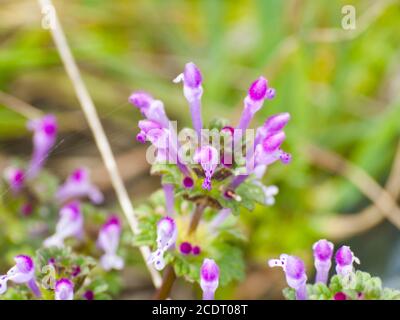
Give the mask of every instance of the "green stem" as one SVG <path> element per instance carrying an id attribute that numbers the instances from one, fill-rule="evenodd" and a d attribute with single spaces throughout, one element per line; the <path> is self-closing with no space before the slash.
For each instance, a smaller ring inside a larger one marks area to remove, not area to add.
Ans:
<path id="1" fill-rule="evenodd" d="M 155 301 L 156 300 L 163 300 L 167 299 L 169 295 L 173 285 L 176 278 L 176 275 L 172 265 L 168 265 L 165 270 L 163 276 L 162 283 L 161 287 L 157 290 L 154 296 Z"/>

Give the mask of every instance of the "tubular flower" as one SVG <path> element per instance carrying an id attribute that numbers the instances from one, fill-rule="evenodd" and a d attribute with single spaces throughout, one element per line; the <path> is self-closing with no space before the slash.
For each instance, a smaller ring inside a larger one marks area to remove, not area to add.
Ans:
<path id="1" fill-rule="evenodd" d="M 5 169 L 4 173 L 4 177 L 14 194 L 18 194 L 20 192 L 24 185 L 25 178 L 25 174 L 23 170 L 15 167 L 9 167 Z"/>
<path id="2" fill-rule="evenodd" d="M 120 270 L 124 267 L 124 263 L 123 259 L 116 254 L 118 248 L 121 232 L 121 223 L 119 218 L 115 215 L 110 217 L 100 230 L 99 235 L 97 242 L 98 247 L 102 249 L 106 253 L 101 257 L 100 262 L 104 270 L 108 271 L 112 269 Z"/>
<path id="3" fill-rule="evenodd" d="M 190 179 L 187 167 L 182 163 L 178 157 L 177 148 L 178 150 L 178 143 L 176 133 L 165 112 L 163 103 L 159 100 L 154 100 L 149 94 L 142 92 L 134 92 L 129 99 L 131 103 L 138 107 L 146 119 L 139 121 L 139 125 L 140 131 L 136 137 L 137 141 L 144 143 L 149 140 L 157 149 L 157 160 L 161 162 L 170 161 L 175 164 L 176 163 L 183 174 L 189 179 Z"/>
<path id="4" fill-rule="evenodd" d="M 171 130 L 164 128 L 157 122 L 149 120 L 140 120 L 139 123 L 139 127 L 141 130 L 137 136 L 137 140 L 142 143 L 148 141 L 152 143 L 157 150 L 157 161 L 162 162 L 169 162 L 176 163 L 177 158 L 177 154 L 176 147 L 172 145 L 173 141 L 171 138 Z"/>
<path id="5" fill-rule="evenodd" d="M 174 185 L 172 184 L 163 184 L 163 189 L 165 197 L 166 211 L 168 215 L 172 215 L 174 212 Z"/>
<path id="6" fill-rule="evenodd" d="M 57 133 L 57 125 L 56 118 L 52 115 L 47 115 L 42 118 L 36 120 L 32 120 L 28 122 L 28 129 L 33 131 L 33 154 L 26 175 L 29 179 L 35 178 L 44 164 L 52 147 L 53 147 L 56 141 Z"/>
<path id="7" fill-rule="evenodd" d="M 218 152 L 214 147 L 210 146 L 204 146 L 197 150 L 194 156 L 194 161 L 200 164 L 204 170 L 205 178 L 202 186 L 204 189 L 211 190 L 211 179 L 214 173 L 214 172 L 218 165 L 219 161 L 219 156 Z"/>
<path id="8" fill-rule="evenodd" d="M 183 89 L 184 95 L 189 104 L 192 118 L 193 126 L 199 138 L 201 137 L 202 122 L 201 109 L 201 98 L 203 93 L 202 82 L 202 76 L 200 71 L 194 63 L 190 62 L 185 65 L 184 72 L 176 77 L 172 82 L 178 83 L 182 81 L 183 83 Z"/>
<path id="9" fill-rule="evenodd" d="M 314 263 L 316 270 L 316 278 L 315 283 L 320 282 L 325 284 L 327 283 L 329 271 L 331 267 L 331 260 L 333 253 L 334 248 L 334 244 L 324 239 L 321 239 L 313 245 Z"/>
<path id="10" fill-rule="evenodd" d="M 280 146 L 286 138 L 284 131 L 280 131 L 275 133 L 270 136 L 266 137 L 261 143 L 256 146 L 255 151 L 255 166 L 262 165 L 268 166 L 278 160 L 285 164 L 289 163 L 291 160 L 291 155 L 281 150 Z"/>
<path id="11" fill-rule="evenodd" d="M 248 91 L 248 95 L 246 97 L 244 101 L 244 108 L 239 124 L 237 128 L 243 131 L 247 129 L 251 121 L 255 114 L 262 106 L 265 99 L 272 99 L 275 95 L 275 90 L 268 87 L 268 82 L 264 77 L 260 77 L 252 83 Z"/>
<path id="12" fill-rule="evenodd" d="M 63 279 L 58 280 L 55 285 L 55 300 L 73 300 L 74 298 L 74 287 L 72 281 L 66 278 L 61 278 Z"/>
<path id="13" fill-rule="evenodd" d="M 279 259 L 272 259 L 268 261 L 269 267 L 282 267 L 285 273 L 288 286 L 296 290 L 296 300 L 307 300 L 307 292 L 306 285 L 307 277 L 304 262 L 299 258 L 294 256 L 290 256 L 286 254 L 282 254 Z"/>
<path id="14" fill-rule="evenodd" d="M 177 228 L 174 219 L 170 217 L 163 217 L 157 224 L 157 248 L 150 256 L 148 262 L 153 264 L 157 270 L 162 270 L 165 266 L 164 253 L 169 249 L 174 247 L 176 242 L 177 236 Z"/>
<path id="15" fill-rule="evenodd" d="M 99 189 L 95 185 L 91 183 L 88 170 L 84 168 L 78 168 L 68 177 L 66 181 L 58 190 L 56 194 L 56 197 L 59 202 L 63 203 L 69 200 L 84 197 L 88 197 L 94 204 L 98 204 L 102 203 L 104 199 L 103 195 Z"/>
<path id="16" fill-rule="evenodd" d="M 0 294 L 4 294 L 7 289 L 7 282 L 11 281 L 18 284 L 27 284 L 30 289 L 31 289 L 35 296 L 40 297 L 41 295 L 40 291 L 36 283 L 35 278 L 35 266 L 32 258 L 26 255 L 19 255 L 14 258 L 16 264 L 8 271 L 6 275 L 0 276 Z"/>
<path id="17" fill-rule="evenodd" d="M 257 129 L 256 138 L 256 144 L 261 141 L 270 136 L 284 129 L 285 125 L 286 126 L 290 119 L 290 114 L 286 112 L 287 113 L 282 113 L 276 114 L 270 117 L 265 121 L 264 125 L 260 127 Z"/>
<path id="18" fill-rule="evenodd" d="M 153 121 L 160 124 L 164 128 L 169 128 L 169 120 L 167 116 L 165 110 L 164 105 L 161 100 L 156 100 L 149 94 L 142 91 L 138 91 L 131 94 L 129 98 L 129 102 L 131 103 L 139 109 L 144 117 L 148 120 Z"/>
<path id="19" fill-rule="evenodd" d="M 283 151 L 280 147 L 286 137 L 284 132 L 282 131 L 290 119 L 290 113 L 281 113 L 272 116 L 267 119 L 263 126 L 258 128 L 257 131 L 253 147 L 249 149 L 246 154 L 246 164 L 247 174 L 238 176 L 234 179 L 231 185 L 232 188 L 236 188 L 247 178 L 248 174 L 253 173 L 255 174 L 257 179 L 261 180 L 268 166 L 277 160 L 281 160 L 282 163 L 287 164 L 291 162 L 291 155 Z M 267 198 L 267 202 L 270 202 L 271 198 L 266 194 Z M 265 193 L 268 190 L 264 190 Z"/>
<path id="20" fill-rule="evenodd" d="M 48 238 L 44 242 L 44 246 L 49 247 L 53 246 L 60 247 L 64 247 L 64 240 L 69 237 L 75 236 L 76 237 L 81 238 L 83 234 L 83 214 L 82 216 L 80 205 L 78 201 L 75 201 L 68 204 L 61 208 L 60 213 L 60 217 L 56 226 L 56 231 L 54 235 Z"/>
<path id="21" fill-rule="evenodd" d="M 341 246 L 337 251 L 335 256 L 336 264 L 336 270 L 337 274 L 344 276 L 346 276 L 354 272 L 353 262 L 360 264 L 360 260 L 356 257 L 354 255 L 349 246 Z"/>
<path id="22" fill-rule="evenodd" d="M 200 285 L 203 292 L 203 300 L 214 300 L 215 292 L 218 287 L 219 283 L 219 268 L 215 261 L 211 259 L 206 258 L 203 262 L 200 272 Z"/>

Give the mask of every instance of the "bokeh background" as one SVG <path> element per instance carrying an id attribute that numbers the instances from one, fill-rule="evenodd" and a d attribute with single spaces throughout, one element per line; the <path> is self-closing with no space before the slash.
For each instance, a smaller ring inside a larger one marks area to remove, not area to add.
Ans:
<path id="1" fill-rule="evenodd" d="M 312 277 L 311 244 L 320 237 L 329 238 L 338 246 L 344 243 L 350 244 L 362 263 L 362 269 L 381 277 L 385 285 L 400 289 L 400 232 L 392 222 L 399 215 L 400 175 L 400 154 L 398 146 L 400 125 L 400 0 L 319 0 L 266 0 L 244 1 L 202 0 L 194 1 L 172 0 L 53 0 L 73 52 L 99 113 L 133 203 L 138 204 L 159 187 L 159 178 L 149 176 L 149 167 L 145 160 L 145 148 L 135 141 L 139 114 L 126 100 L 133 90 L 144 89 L 165 102 L 168 115 L 183 126 L 190 124 L 190 116 L 181 88 L 170 81 L 182 70 L 186 62 L 193 61 L 202 69 L 204 81 L 203 116 L 207 122 L 218 115 L 237 122 L 242 109 L 242 102 L 249 84 L 260 75 L 265 75 L 278 94 L 257 115 L 252 125 L 259 125 L 271 114 L 288 110 L 293 117 L 287 128 L 286 149 L 294 155 L 290 166 L 275 165 L 269 170 L 265 183 L 278 185 L 281 191 L 273 208 L 258 208 L 253 212 L 242 212 L 240 222 L 248 237 L 246 248 L 247 277 L 244 281 L 226 288 L 221 295 L 227 298 L 260 299 L 270 298 L 279 299 L 284 285 L 282 272 L 266 268 L 266 260 L 283 252 L 296 254 L 305 259 Z M 50 112 L 56 114 L 61 126 L 60 145 L 51 155 L 47 167 L 62 179 L 78 165 L 90 167 L 95 182 L 106 192 L 107 206 L 113 209 L 117 207 L 115 196 L 90 131 L 48 31 L 41 27 L 41 13 L 36 0 L 0 0 L 0 170 L 15 156 L 28 160 L 31 152 L 31 136 L 24 126 L 27 118 Z M 137 257 L 138 267 L 124 271 L 124 286 L 119 298 L 144 298 L 151 287 L 137 251 L 132 248 L 132 255 Z M 342 30 L 342 7 L 349 4 L 356 7 L 356 30 Z M 175 289 L 176 298 L 193 297 L 192 289 L 180 284 Z M 0 257 L 1 270 L 9 253 L 3 248 Z M 19 216 L 13 223 L 24 223 Z M 20 248 L 17 241 L 12 251 Z"/>

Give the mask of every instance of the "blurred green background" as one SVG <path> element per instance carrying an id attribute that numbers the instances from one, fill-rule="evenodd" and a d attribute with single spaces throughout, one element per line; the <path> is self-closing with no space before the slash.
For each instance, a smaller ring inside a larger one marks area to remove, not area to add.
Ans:
<path id="1" fill-rule="evenodd" d="M 373 206 L 382 190 L 367 197 L 371 178 L 386 188 L 396 202 L 400 191 L 400 174 L 395 157 L 400 128 L 400 0 L 319 0 L 192 1 L 164 0 L 53 0 L 75 57 L 103 122 L 134 204 L 138 203 L 159 187 L 158 178 L 148 176 L 148 166 L 145 162 L 145 149 L 135 141 L 139 115 L 126 100 L 133 90 L 144 89 L 165 102 L 168 115 L 182 125 L 190 125 L 190 117 L 181 86 L 173 85 L 172 80 L 181 71 L 186 62 L 193 61 L 201 68 L 204 80 L 203 115 L 207 122 L 217 116 L 226 117 L 235 123 L 240 116 L 243 98 L 250 83 L 260 75 L 266 76 L 277 92 L 276 98 L 266 104 L 253 121 L 253 126 L 260 125 L 270 114 L 286 111 L 291 113 L 292 119 L 287 128 L 286 150 L 294 155 L 290 166 L 275 165 L 270 168 L 265 183 L 279 185 L 280 191 L 275 207 L 241 213 L 241 223 L 249 239 L 246 252 L 248 271 L 246 281 L 227 290 L 226 296 L 232 298 L 279 298 L 283 285 L 282 273 L 266 269 L 265 260 L 284 251 L 305 258 L 312 273 L 311 244 L 320 237 L 326 237 L 338 244 L 349 243 L 362 262 L 362 269 L 383 277 L 385 285 L 400 288 L 400 239 L 398 229 L 382 217 L 386 214 Z M 61 124 L 60 145 L 51 156 L 48 167 L 63 178 L 77 165 L 86 165 L 94 171 L 93 178 L 107 194 L 107 205 L 115 207 L 115 197 L 92 137 L 48 31 L 42 28 L 40 10 L 36 0 L 0 0 L 0 159 L 0 169 L 4 168 L 12 157 L 28 159 L 31 151 L 30 133 L 25 129 L 26 116 L 41 111 L 55 113 Z M 349 4 L 356 8 L 356 30 L 341 29 L 342 7 Z M 337 164 L 335 153 L 346 159 L 365 172 L 368 179 L 356 175 L 351 183 L 348 178 L 354 170 L 343 170 L 343 164 Z M 184 290 L 182 297 L 191 296 Z M 395 212 L 390 206 L 386 213 Z M 25 106 L 21 100 L 36 108 Z"/>

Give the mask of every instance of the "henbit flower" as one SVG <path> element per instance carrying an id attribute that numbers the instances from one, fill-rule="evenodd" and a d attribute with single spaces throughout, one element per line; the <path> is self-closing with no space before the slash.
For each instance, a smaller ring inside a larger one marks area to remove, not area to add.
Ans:
<path id="1" fill-rule="evenodd" d="M 176 224 L 173 218 L 167 216 L 159 220 L 157 224 L 157 249 L 151 254 L 149 258 L 148 263 L 153 263 L 157 270 L 162 270 L 165 266 L 164 253 L 168 250 L 174 247 L 176 242 L 177 236 L 177 229 Z"/>
<path id="2" fill-rule="evenodd" d="M 282 254 L 279 259 L 270 259 L 267 264 L 271 267 L 282 267 L 285 273 L 286 277 L 287 284 L 296 291 L 296 300 L 307 300 L 307 292 L 306 285 L 307 277 L 304 263 L 299 257 L 291 256 L 286 254 Z"/>
<path id="3" fill-rule="evenodd" d="M 23 284 L 21 283 L 27 284 L 30 289 L 31 289 L 35 296 L 40 297 L 41 293 L 36 283 L 35 278 L 35 266 L 32 258 L 26 255 L 19 255 L 14 258 L 16 263 L 7 273 L 6 275 L 0 276 L 0 295 L 5 293 L 7 289 L 7 282 L 11 281 L 18 284 Z"/>
<path id="4" fill-rule="evenodd" d="M 92 203 L 97 204 L 103 203 L 104 197 L 102 193 L 91 181 L 89 175 L 89 171 L 85 168 L 78 168 L 69 176 L 64 184 L 60 186 L 56 193 L 56 197 L 59 202 L 63 203 L 69 200 L 85 197 L 88 197 Z"/>
<path id="5" fill-rule="evenodd" d="M 165 199 L 166 211 L 168 215 L 173 215 L 174 213 L 174 185 L 172 184 L 163 184 L 163 188 Z"/>
<path id="6" fill-rule="evenodd" d="M 286 137 L 284 131 L 280 131 L 267 137 L 260 143 L 255 147 L 254 158 L 254 166 L 263 165 L 268 166 L 278 160 L 281 160 L 282 163 L 286 164 L 290 163 L 291 159 L 291 155 L 283 151 L 280 147 Z"/>
<path id="7" fill-rule="evenodd" d="M 147 141 L 151 142 L 157 150 L 157 161 L 162 162 L 177 163 L 177 149 L 173 142 L 170 129 L 167 129 L 157 122 L 148 119 L 139 121 L 138 125 L 141 130 L 136 138 L 139 142 L 144 143 Z"/>
<path id="8" fill-rule="evenodd" d="M 57 123 L 56 118 L 52 115 L 47 115 L 43 117 L 44 118 L 28 121 L 28 129 L 33 131 L 33 151 L 32 158 L 30 162 L 28 170 L 26 171 L 26 175 L 27 179 L 35 178 L 44 164 L 52 147 L 53 147 L 56 141 L 57 133 Z"/>
<path id="9" fill-rule="evenodd" d="M 315 281 L 316 283 L 320 282 L 326 284 L 328 279 L 329 271 L 331 267 L 331 260 L 333 253 L 334 248 L 334 244 L 324 239 L 322 239 L 314 243 L 313 247 L 314 263 L 316 270 L 316 277 Z"/>
<path id="10" fill-rule="evenodd" d="M 166 114 L 162 101 L 153 99 L 151 95 L 143 91 L 139 91 L 131 94 L 129 101 L 134 105 L 139 108 L 142 114 L 146 117 L 145 122 L 139 122 L 140 132 L 136 138 L 139 142 L 144 143 L 147 139 L 157 147 L 157 160 L 162 161 L 171 160 L 177 163 L 179 169 L 187 179 L 182 181 L 185 187 L 184 181 L 188 182 L 191 178 L 188 168 L 180 160 L 177 152 L 179 144 L 175 130 Z"/>
<path id="11" fill-rule="evenodd" d="M 219 163 L 219 156 L 218 152 L 214 147 L 210 146 L 203 146 L 197 150 L 194 156 L 194 161 L 200 164 L 204 170 L 205 178 L 202 186 L 204 189 L 211 190 L 211 179 Z"/>
<path id="12" fill-rule="evenodd" d="M 133 105 L 137 107 L 142 113 L 144 116 L 145 114 L 145 110 L 146 112 L 149 108 L 154 99 L 149 93 L 142 91 L 136 91 L 131 94 L 129 98 L 129 102 Z"/>
<path id="13" fill-rule="evenodd" d="M 55 285 L 55 300 L 73 300 L 74 298 L 74 287 L 73 282 L 66 278 L 61 278 L 63 279 L 58 280 Z"/>
<path id="14" fill-rule="evenodd" d="M 121 232 L 121 223 L 119 218 L 115 215 L 112 215 L 107 221 L 100 229 L 99 236 L 97 242 L 98 247 L 102 249 L 105 253 L 100 259 L 100 263 L 104 270 L 108 271 L 112 269 L 120 270 L 124 267 L 124 263 L 123 259 L 116 254 L 118 248 Z"/>
<path id="15" fill-rule="evenodd" d="M 247 129 L 252 119 L 257 111 L 261 108 L 263 104 L 265 99 L 272 99 L 275 95 L 275 90 L 268 87 L 268 82 L 264 77 L 260 77 L 252 83 L 248 91 L 248 94 L 244 100 L 244 108 L 239 124 L 236 128 L 243 131 Z"/>
<path id="16" fill-rule="evenodd" d="M 215 292 L 218 287 L 219 283 L 219 268 L 215 261 L 211 259 L 206 258 L 203 262 L 200 272 L 200 285 L 203 292 L 203 300 L 214 300 Z"/>
<path id="17" fill-rule="evenodd" d="M 155 100 L 151 95 L 142 91 L 138 91 L 131 94 L 129 98 L 129 102 L 130 102 L 140 110 L 143 115 L 147 118 L 147 120 L 153 121 L 158 123 L 164 128 L 169 128 L 169 119 L 166 114 L 163 102 L 159 100 Z"/>
<path id="18" fill-rule="evenodd" d="M 43 244 L 46 247 L 56 246 L 57 247 L 64 247 L 64 240 L 69 237 L 76 236 L 74 237 L 81 238 L 83 235 L 83 216 L 81 212 L 80 204 L 78 201 L 74 201 L 61 208 L 60 213 L 60 217 L 58 221 L 56 226 L 56 230 L 55 234 L 45 240 Z"/>
<path id="19" fill-rule="evenodd" d="M 7 182 L 14 194 L 18 194 L 24 186 L 25 176 L 25 174 L 23 170 L 19 168 L 15 167 L 7 167 L 4 171 L 4 178 Z"/>
<path id="20" fill-rule="evenodd" d="M 258 128 L 257 130 L 255 144 L 256 145 L 266 138 L 280 131 L 286 126 L 290 119 L 290 114 L 288 112 L 276 114 L 270 117 L 265 121 L 264 125 Z"/>
<path id="21" fill-rule="evenodd" d="M 190 62 L 185 65 L 184 72 L 176 77 L 173 81 L 175 83 L 183 82 L 183 89 L 184 95 L 189 104 L 192 118 L 193 126 L 199 138 L 201 138 L 202 121 L 201 112 L 201 98 L 203 93 L 202 82 L 202 76 L 200 71 L 194 63 Z"/>
<path id="22" fill-rule="evenodd" d="M 354 255 L 349 246 L 341 246 L 337 251 L 335 256 L 336 264 L 336 270 L 337 274 L 344 276 L 351 275 L 354 271 L 353 262 L 360 264 L 360 260 L 356 257 Z"/>

